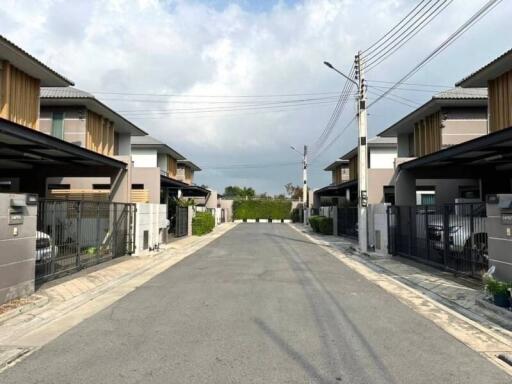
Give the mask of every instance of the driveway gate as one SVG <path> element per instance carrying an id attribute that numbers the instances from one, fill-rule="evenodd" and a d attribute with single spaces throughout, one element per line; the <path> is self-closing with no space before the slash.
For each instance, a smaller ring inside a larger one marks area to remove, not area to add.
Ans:
<path id="1" fill-rule="evenodd" d="M 134 249 L 135 214 L 135 204 L 103 202 L 41 199 L 38 203 L 36 246 L 36 279 L 39 283 L 48 280 L 121 256 L 133 253 Z"/>
<path id="2" fill-rule="evenodd" d="M 185 236 L 188 234 L 188 207 L 183 207 L 177 206 L 176 209 L 176 216 L 175 233 L 176 237 L 180 237 Z"/>
<path id="3" fill-rule="evenodd" d="M 488 267 L 487 236 L 485 225 L 486 210 L 485 203 L 463 203 L 438 206 L 431 205 L 415 206 L 388 206 L 388 245 L 390 254 L 404 256 L 430 265 L 439 266 L 452 271 L 477 277 L 481 277 Z"/>
<path id="4" fill-rule="evenodd" d="M 339 207 L 337 210 L 337 220 L 338 236 L 347 236 L 355 238 L 359 237 L 358 236 L 358 207 Z"/>

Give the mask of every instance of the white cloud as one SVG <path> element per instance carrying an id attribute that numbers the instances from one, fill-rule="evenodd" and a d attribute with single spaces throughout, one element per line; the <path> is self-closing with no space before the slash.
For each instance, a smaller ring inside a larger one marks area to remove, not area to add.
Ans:
<path id="1" fill-rule="evenodd" d="M 251 10 L 251 2 L 243 1 L 226 5 L 219 2 L 138 0 L 86 1 L 44 0 L 36 3 L 28 0 L 4 0 L 9 13 L 0 14 L 0 32 L 76 82 L 77 86 L 86 90 L 143 93 L 183 93 L 199 95 L 244 95 L 319 92 L 339 90 L 343 83 L 341 78 L 321 65 L 326 58 L 345 70 L 350 67 L 356 50 L 368 46 L 408 12 L 416 3 L 409 0 L 368 0 L 362 1 L 312 0 L 291 4 L 283 1 L 265 9 Z M 291 144 L 312 143 L 323 128 L 334 106 L 328 104 L 281 112 L 265 110 L 255 111 L 242 110 L 225 113 L 180 114 L 173 116 L 158 114 L 134 121 L 151 134 L 165 141 L 204 167 L 234 163 L 263 163 L 295 161 L 297 156 L 287 148 Z M 512 4 L 504 2 L 436 60 L 415 77 L 413 81 L 451 84 L 509 47 L 506 28 Z M 368 76 L 373 79 L 394 80 L 416 63 L 459 25 L 483 3 L 479 0 L 454 3 L 434 22 L 409 43 L 402 51 Z M 292 166 L 228 171 L 205 171 L 199 180 L 222 189 L 227 184 L 251 181 L 260 191 L 279 192 L 287 181 L 298 182 L 299 172 Z M 384 100 L 370 115 L 370 133 L 375 134 L 411 109 Z M 355 133 L 348 133 L 322 156 L 312 175 L 314 186 L 318 187 L 328 182 L 328 175 L 317 170 L 355 144 Z M 144 110 L 202 108 L 206 105 L 163 103 L 151 104 L 119 101 L 120 96 L 104 95 L 106 102 L 118 110 Z M 427 100 L 428 94 L 418 93 L 405 96 L 420 101 Z M 220 108 L 217 103 L 207 107 Z M 341 122 L 334 133 L 342 128 Z M 354 111 L 351 105 L 346 112 Z"/>

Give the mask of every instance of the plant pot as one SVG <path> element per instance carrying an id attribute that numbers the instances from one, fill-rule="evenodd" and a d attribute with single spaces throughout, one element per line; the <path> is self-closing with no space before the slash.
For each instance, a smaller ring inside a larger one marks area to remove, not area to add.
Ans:
<path id="1" fill-rule="evenodd" d="M 499 293 L 493 295 L 493 300 L 494 304 L 500 307 L 507 308 L 511 307 L 510 306 L 510 295 L 507 293 Z"/>

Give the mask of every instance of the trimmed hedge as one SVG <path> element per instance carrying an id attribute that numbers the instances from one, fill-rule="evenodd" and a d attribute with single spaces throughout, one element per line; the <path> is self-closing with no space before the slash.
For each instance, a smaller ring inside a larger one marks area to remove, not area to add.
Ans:
<path id="1" fill-rule="evenodd" d="M 233 215 L 234 219 L 242 220 L 247 219 L 271 219 L 276 220 L 289 219 L 291 211 L 291 201 L 281 200 L 237 200 L 233 202 Z"/>
<path id="2" fill-rule="evenodd" d="M 327 235 L 332 235 L 333 233 L 333 222 L 332 218 L 330 218 L 323 216 L 312 216 L 309 218 L 309 222 L 314 232 L 315 232 Z"/>
<path id="3" fill-rule="evenodd" d="M 215 217 L 208 212 L 197 212 L 195 216 L 192 220 L 192 234 L 200 236 L 208 233 L 212 231 L 215 225 Z"/>

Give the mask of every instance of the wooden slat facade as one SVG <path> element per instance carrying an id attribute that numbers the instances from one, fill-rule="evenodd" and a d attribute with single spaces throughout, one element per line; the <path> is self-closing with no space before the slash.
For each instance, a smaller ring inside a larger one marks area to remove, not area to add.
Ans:
<path id="1" fill-rule="evenodd" d="M 167 156 L 167 172 L 168 176 L 172 178 L 176 178 L 177 170 L 177 160 L 172 157 L 168 155 Z"/>
<path id="2" fill-rule="evenodd" d="M 512 126 L 512 71 L 509 71 L 496 78 L 488 82 L 489 121 L 489 131 L 494 132 Z"/>
<path id="3" fill-rule="evenodd" d="M 348 169 L 349 167 L 349 180 L 356 180 L 358 177 L 358 156 L 356 155 L 350 159 L 349 160 Z"/>
<path id="4" fill-rule="evenodd" d="M 109 201 L 110 190 L 77 189 L 53 189 L 49 191 L 49 197 L 54 199 L 75 200 L 101 201 Z"/>
<path id="5" fill-rule="evenodd" d="M 131 202 L 134 203 L 149 203 L 150 199 L 149 192 L 151 192 L 147 189 L 132 189 L 131 192 Z"/>
<path id="6" fill-rule="evenodd" d="M 419 157 L 435 152 L 441 149 L 442 145 L 441 140 L 441 128 L 442 124 L 440 112 L 436 112 L 417 122 L 414 127 L 414 156 Z"/>
<path id="7" fill-rule="evenodd" d="M 115 142 L 114 126 L 113 122 L 105 118 L 100 115 L 88 110 L 87 112 L 86 135 L 86 148 L 99 153 L 109 156 L 114 156 L 114 151 Z"/>
<path id="8" fill-rule="evenodd" d="M 0 71 L 0 117 L 33 129 L 38 129 L 39 104 L 40 86 L 40 81 L 28 75 L 15 67 L 6 61 L 2 61 Z"/>

